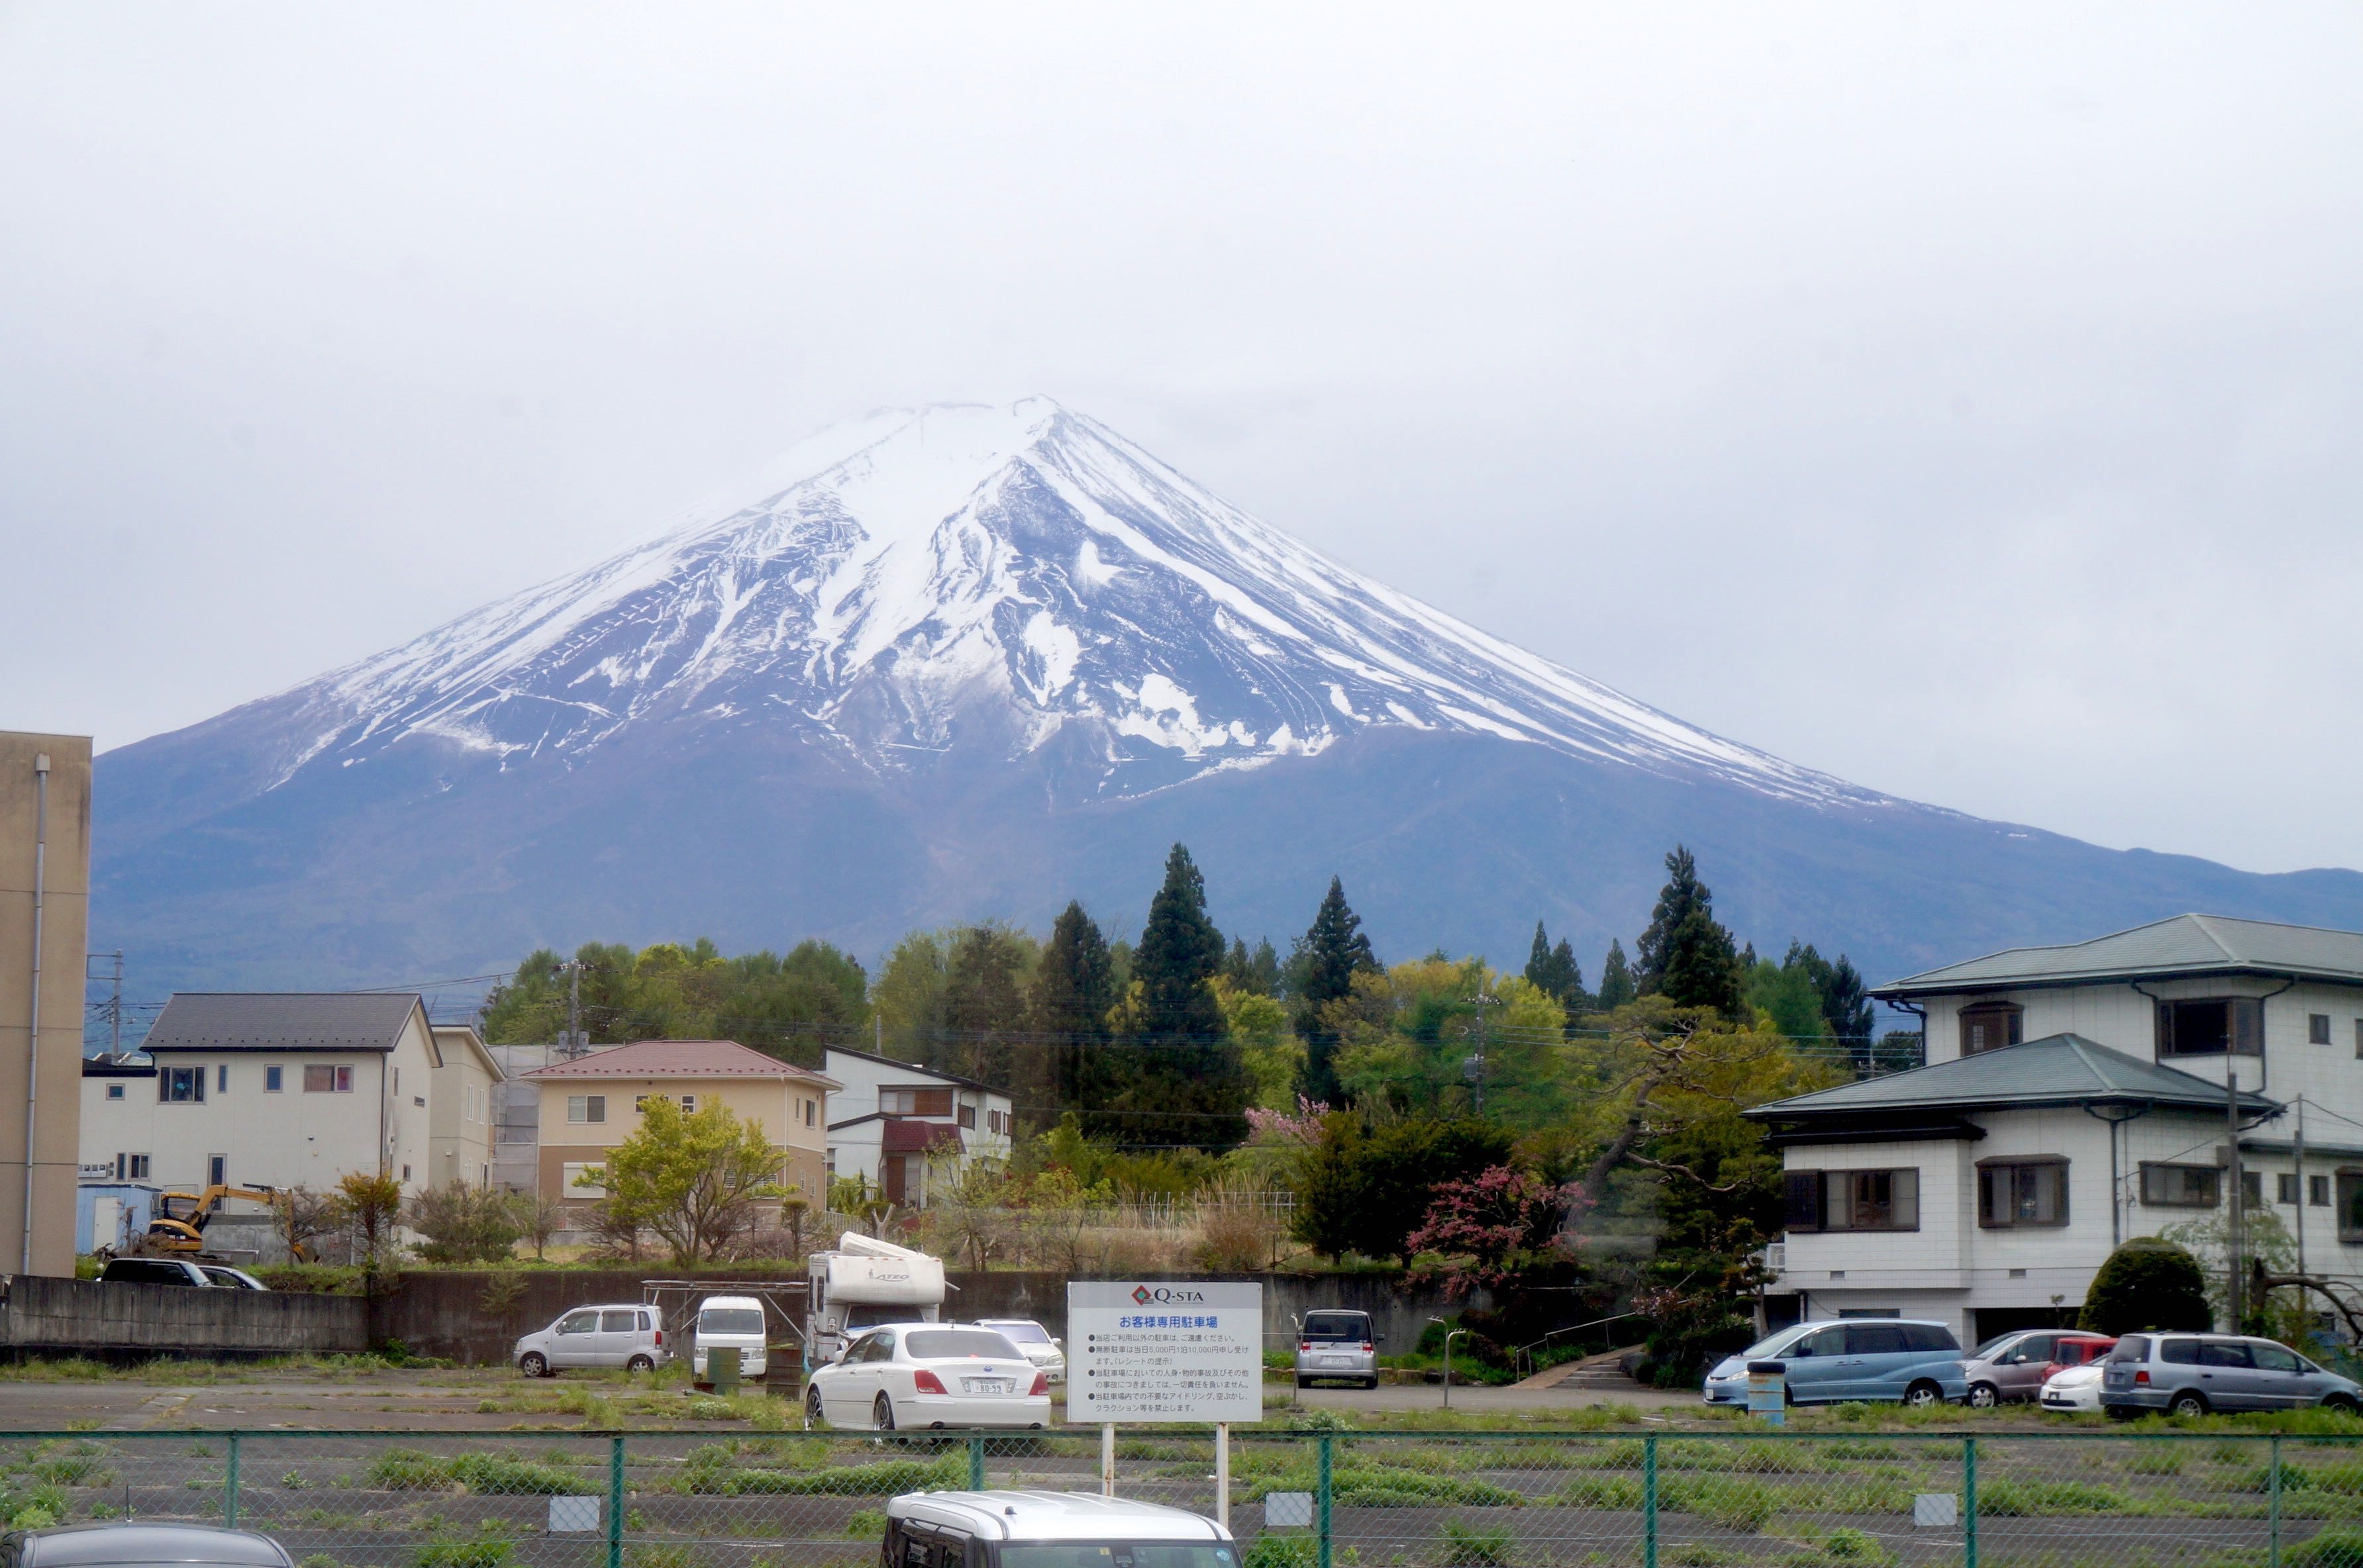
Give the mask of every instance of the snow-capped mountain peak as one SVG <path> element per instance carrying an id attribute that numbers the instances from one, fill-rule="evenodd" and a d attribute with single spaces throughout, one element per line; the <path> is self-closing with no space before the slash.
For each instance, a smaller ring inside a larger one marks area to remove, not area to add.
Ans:
<path id="1" fill-rule="evenodd" d="M 1871 803 L 1880 798 L 1702 731 L 1349 571 L 1215 497 L 1104 426 L 1043 398 L 1003 407 L 960 404 L 881 411 L 823 430 L 771 462 L 756 480 L 642 547 L 467 614 L 410 643 L 283 693 L 281 784 L 309 768 L 353 766 L 414 736 L 497 757 L 502 767 L 574 760 L 649 719 L 791 726 L 885 771 L 966 743 L 1030 752 L 1063 734 L 1082 741 L 1092 792 L 1137 794 L 1205 773 L 1319 752 L 1355 730 L 1387 727 L 1479 733 L 1668 773 L 1702 771 L 1792 799 Z"/>

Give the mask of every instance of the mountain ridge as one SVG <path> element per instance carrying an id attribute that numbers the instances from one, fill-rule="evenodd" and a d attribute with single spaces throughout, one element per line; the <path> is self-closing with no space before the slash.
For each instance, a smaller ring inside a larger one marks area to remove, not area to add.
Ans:
<path id="1" fill-rule="evenodd" d="M 2178 886 L 2240 905 L 2222 911 L 2357 921 L 2363 876 L 2294 882 L 2213 868 L 2169 874 L 2075 841 L 1890 798 L 1703 730 L 1359 575 L 1230 504 L 1088 417 L 1042 400 L 875 411 L 798 443 L 757 478 L 643 544 L 461 615 L 401 646 L 100 759 L 99 923 L 170 974 L 278 976 L 309 964 L 354 978 L 507 960 L 535 943 L 682 935 L 702 907 L 667 881 L 691 873 L 723 939 L 772 946 L 809 933 L 877 943 L 911 925 L 995 915 L 1040 923 L 1070 894 L 1123 905 L 1160 857 L 1137 841 L 1142 823 L 1191 842 L 1213 878 L 1229 843 L 1259 845 L 1226 926 L 1277 936 L 1300 927 L 1331 871 L 1357 870 L 1356 906 L 1392 940 L 1520 953 L 1537 913 L 1592 949 L 1639 928 L 1664 848 L 1691 841 L 1742 935 L 1850 947 L 1864 966 L 1964 956 L 1931 943 L 2093 935 L 2058 922 L 2147 913 Z M 1283 907 L 1281 880 L 1307 883 L 1302 912 Z"/>

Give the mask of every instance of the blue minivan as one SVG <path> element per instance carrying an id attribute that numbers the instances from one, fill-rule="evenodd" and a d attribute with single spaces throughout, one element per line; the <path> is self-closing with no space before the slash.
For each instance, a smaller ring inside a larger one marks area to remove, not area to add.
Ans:
<path id="1" fill-rule="evenodd" d="M 1849 1319 L 1799 1324 L 1779 1331 L 1716 1364 L 1707 1375 L 1703 1396 L 1707 1405 L 1746 1406 L 1748 1362 L 1773 1359 L 1784 1364 L 1789 1403 L 1894 1402 L 1915 1408 L 1965 1399 L 1967 1386 L 1961 1346 L 1949 1327 L 1938 1322 L 1893 1319 Z"/>

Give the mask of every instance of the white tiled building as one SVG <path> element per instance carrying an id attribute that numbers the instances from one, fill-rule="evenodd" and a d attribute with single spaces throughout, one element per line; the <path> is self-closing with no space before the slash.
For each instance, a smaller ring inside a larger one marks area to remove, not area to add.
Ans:
<path id="1" fill-rule="evenodd" d="M 1966 1341 L 2071 1313 L 2116 1241 L 2225 1211 L 2234 1141 L 2225 1072 L 2236 1075 L 2238 1148 L 2246 1200 L 2302 1235 L 2309 1270 L 2363 1285 L 2363 934 L 2191 914 L 2074 945 L 2010 951 L 1895 982 L 1871 994 L 1925 1014 L 1926 1066 L 1756 1109 L 1783 1151 L 1790 1211 L 1770 1309 L 1815 1316 L 1896 1313 L 1949 1320 Z"/>
<path id="2" fill-rule="evenodd" d="M 863 1177 L 896 1204 L 923 1205 L 931 1181 L 940 1180 L 969 1159 L 1006 1160 L 1013 1150 L 1014 1117 L 1011 1098 L 982 1082 L 864 1052 L 832 1046 L 825 1051 L 823 1072 L 839 1086 L 829 1099 L 828 1158 L 831 1177 Z"/>

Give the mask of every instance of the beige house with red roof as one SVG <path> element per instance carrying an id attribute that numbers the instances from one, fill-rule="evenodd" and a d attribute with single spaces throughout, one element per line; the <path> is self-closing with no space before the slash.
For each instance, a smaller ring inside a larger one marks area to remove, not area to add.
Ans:
<path id="1" fill-rule="evenodd" d="M 653 1096 L 664 1096 L 692 1113 L 719 1102 L 743 1121 L 759 1125 L 782 1155 L 782 1180 L 797 1187 L 817 1206 L 825 1202 L 828 1093 L 839 1087 L 832 1078 L 727 1041 L 648 1041 L 605 1048 L 523 1075 L 523 1080 L 538 1088 L 540 1101 L 538 1187 L 547 1197 L 586 1205 L 604 1196 L 604 1189 L 579 1185 L 585 1171 L 605 1165 L 610 1151 L 638 1132 L 641 1104 Z"/>

